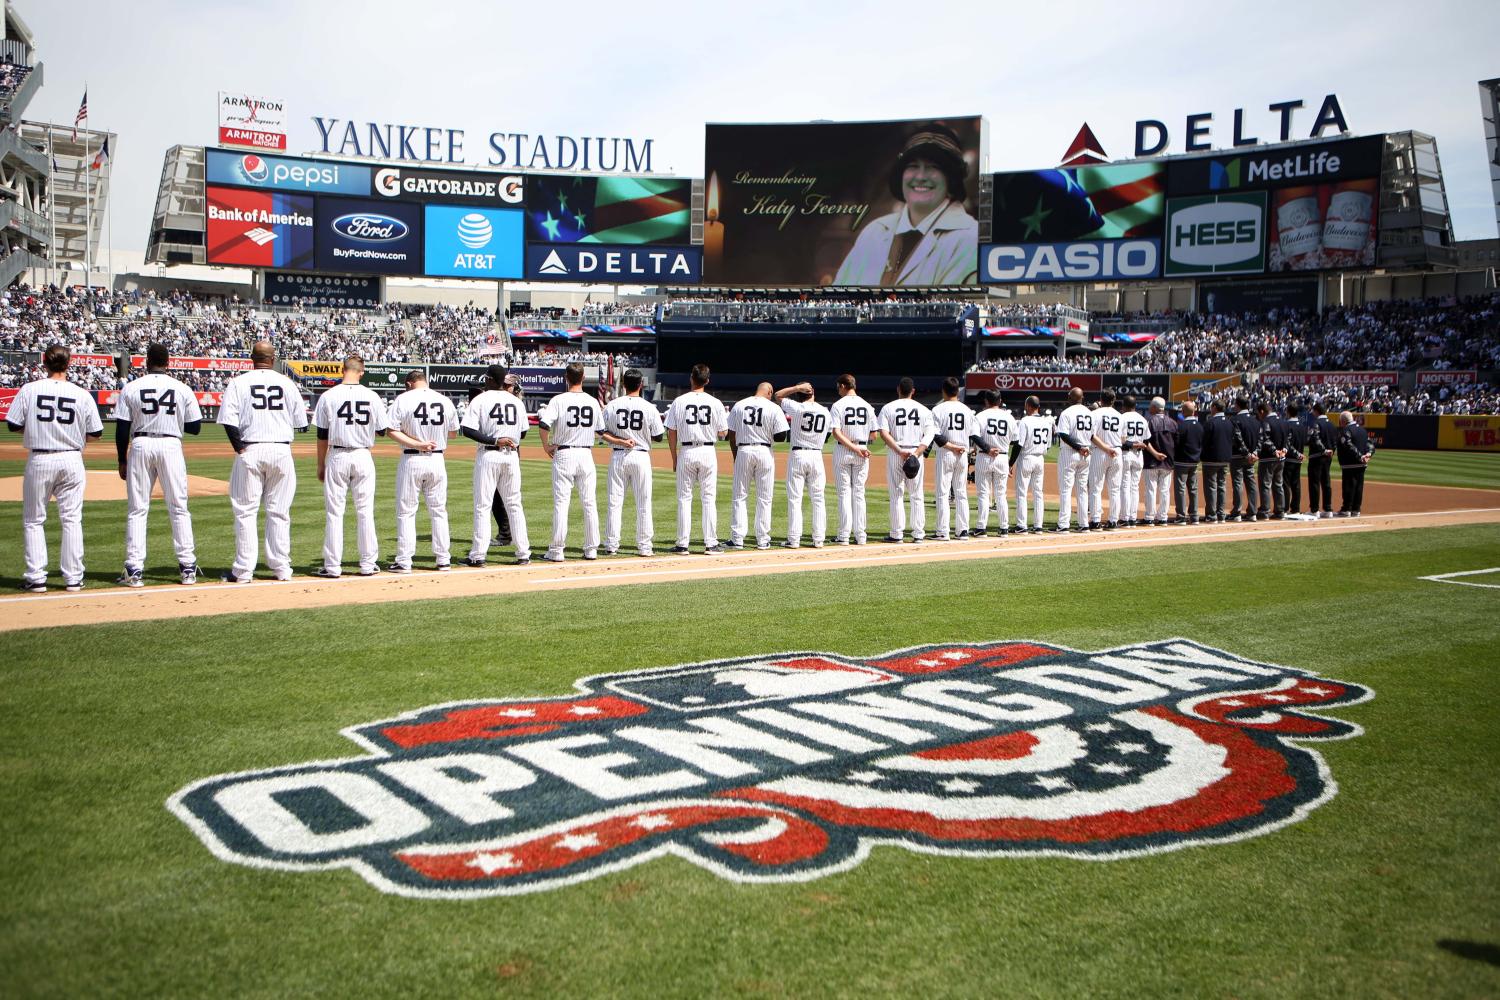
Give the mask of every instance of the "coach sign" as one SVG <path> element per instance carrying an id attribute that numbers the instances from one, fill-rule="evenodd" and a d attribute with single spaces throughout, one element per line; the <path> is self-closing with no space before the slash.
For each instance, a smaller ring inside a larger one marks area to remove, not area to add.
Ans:
<path id="1" fill-rule="evenodd" d="M 1170 391 L 1170 376 L 1163 373 L 1157 374 L 1105 374 L 1102 378 L 1102 388 L 1114 390 L 1118 395 L 1132 395 L 1140 399 L 1147 399 L 1154 396 L 1168 396 Z"/>
<path id="2" fill-rule="evenodd" d="M 1018 393 L 1065 394 L 1073 388 L 1079 388 L 1087 392 L 1098 392 L 1102 387 L 1101 375 L 1089 373 L 974 372 L 966 374 L 965 391 L 971 393 L 983 390 Z"/>

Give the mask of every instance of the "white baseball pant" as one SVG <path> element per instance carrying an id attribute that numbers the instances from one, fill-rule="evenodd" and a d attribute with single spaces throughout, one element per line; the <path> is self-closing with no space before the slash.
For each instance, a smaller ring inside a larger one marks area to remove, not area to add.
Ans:
<path id="1" fill-rule="evenodd" d="M 149 504 L 153 488 L 159 481 L 169 516 L 177 562 L 181 566 L 196 565 L 194 537 L 188 506 L 187 477 L 181 442 L 177 437 L 149 437 L 143 435 L 132 440 L 127 457 L 127 507 L 124 566 L 133 570 L 141 570 L 144 565 Z"/>
<path id="2" fill-rule="evenodd" d="M 325 462 L 324 488 L 325 500 L 325 537 L 323 549 L 323 565 L 326 572 L 336 575 L 341 573 L 344 537 L 344 515 L 348 496 L 352 493 L 355 511 L 357 547 L 361 572 L 369 573 L 377 569 L 378 543 L 374 519 L 375 469 L 369 449 L 362 448 L 340 448 L 330 445 Z"/>
<path id="3" fill-rule="evenodd" d="M 612 551 L 619 548 L 622 530 L 622 517 L 626 491 L 631 493 L 636 509 L 636 542 L 638 554 L 648 555 L 652 552 L 654 531 L 652 505 L 652 473 L 649 451 L 617 447 L 613 450 L 607 472 L 607 502 L 603 541 L 604 549 Z"/>
<path id="4" fill-rule="evenodd" d="M 770 447 L 761 445 L 738 446 L 734 464 L 731 505 L 730 528 L 730 544 L 743 544 L 747 536 L 748 494 L 753 485 L 756 497 L 756 507 L 753 527 L 757 543 L 761 545 L 769 545 L 774 487 L 774 458 Z"/>
<path id="5" fill-rule="evenodd" d="M 714 448 L 706 445 L 690 446 L 678 450 L 676 474 L 677 512 L 677 547 L 687 547 L 691 538 L 692 508 L 695 488 L 701 496 L 702 529 L 705 547 L 717 546 L 717 454 Z"/>
<path id="6" fill-rule="evenodd" d="M 1168 519 L 1168 511 L 1173 492 L 1173 466 L 1165 463 L 1159 466 L 1144 470 L 1145 488 L 1145 521 L 1164 521 Z"/>
<path id="7" fill-rule="evenodd" d="M 1089 461 L 1089 523 L 1101 523 L 1103 519 L 1103 496 L 1107 489 L 1109 503 L 1109 521 L 1121 521 L 1121 486 L 1122 460 L 1119 454 L 1109 455 L 1099 448 L 1091 450 Z"/>
<path id="8" fill-rule="evenodd" d="M 793 449 L 789 455 L 786 487 L 788 516 L 787 539 L 793 548 L 800 544 L 803 522 L 802 500 L 805 492 L 811 496 L 812 527 L 811 538 L 815 546 L 823 545 L 826 533 L 826 515 L 825 496 L 826 474 L 821 450 Z"/>
<path id="9" fill-rule="evenodd" d="M 493 533 L 493 502 L 498 491 L 506 512 L 517 559 L 528 559 L 531 553 L 524 511 L 521 505 L 520 468 L 518 454 L 514 448 L 495 450 L 481 448 L 476 451 L 473 488 L 473 529 L 469 559 L 485 560 Z"/>
<path id="10" fill-rule="evenodd" d="M 571 498 L 575 488 L 579 494 L 583 515 L 583 532 L 582 551 L 585 558 L 596 556 L 599 543 L 599 524 L 596 500 L 596 469 L 591 448 L 573 446 L 557 448 L 553 462 L 553 530 L 548 552 L 549 557 L 563 556 L 566 545 Z"/>
<path id="11" fill-rule="evenodd" d="M 924 492 L 925 460 L 921 455 L 917 456 L 919 468 L 915 476 L 908 479 L 902 470 L 903 458 L 893 450 L 887 453 L 887 472 L 889 495 L 890 537 L 903 538 L 906 527 L 907 516 L 906 509 L 909 505 L 913 541 L 921 541 L 925 535 L 925 523 L 926 517 Z"/>
<path id="12" fill-rule="evenodd" d="M 439 452 L 420 454 L 403 454 L 398 462 L 396 491 L 397 521 L 395 564 L 410 568 L 416 547 L 415 521 L 419 498 L 426 504 L 430 520 L 433 553 L 437 566 L 448 566 L 451 557 L 449 524 L 446 507 L 447 493 L 447 475 L 444 457 Z"/>
<path id="13" fill-rule="evenodd" d="M 1140 503 L 1140 486 L 1143 470 L 1144 452 L 1137 450 L 1132 450 L 1124 453 L 1122 460 L 1121 485 L 1123 499 L 1122 520 L 1133 521 L 1138 520 Z"/>
<path id="14" fill-rule="evenodd" d="M 852 541 L 863 545 L 867 539 L 867 512 L 865 491 L 869 473 L 869 459 L 840 445 L 834 447 L 833 468 L 837 507 L 838 524 L 836 537 L 840 541 Z"/>
<path id="15" fill-rule="evenodd" d="M 236 553 L 230 573 L 241 580 L 253 574 L 256 564 L 256 518 L 264 504 L 264 543 L 266 563 L 277 579 L 289 579 L 291 575 L 290 542 L 290 508 L 296 492 L 296 472 L 288 443 L 248 443 L 234 461 L 230 477 L 230 504 L 233 512 Z"/>
<path id="16" fill-rule="evenodd" d="M 985 451 L 981 451 L 976 458 L 975 473 L 978 509 L 977 528 L 986 531 L 992 505 L 997 514 L 1000 530 L 1008 530 L 1010 522 L 1007 501 L 1008 483 L 1010 473 L 1007 454 L 1003 449 L 1000 455 L 993 458 Z"/>
<path id="17" fill-rule="evenodd" d="M 1017 481 L 1016 502 L 1016 523 L 1018 532 L 1028 530 L 1027 509 L 1028 498 L 1032 502 L 1034 509 L 1034 518 L 1030 523 L 1030 527 L 1043 528 L 1045 463 L 1043 455 L 1039 454 L 1018 457 L 1016 468 Z"/>
<path id="18" fill-rule="evenodd" d="M 81 517 L 86 477 L 80 451 L 69 451 L 46 454 L 31 453 L 23 475 L 23 544 L 25 565 L 25 583 L 45 583 L 48 558 L 44 528 L 48 502 L 55 500 L 60 527 L 60 568 L 65 584 L 81 583 L 84 572 L 84 551 Z"/>
<path id="19" fill-rule="evenodd" d="M 1058 529 L 1068 529 L 1071 524 L 1072 506 L 1076 495 L 1077 512 L 1081 522 L 1088 524 L 1090 459 L 1065 444 L 1060 447 L 1057 461 L 1060 498 L 1058 516 Z"/>
<path id="20" fill-rule="evenodd" d="M 950 525 L 955 533 L 968 533 L 970 523 L 967 488 L 967 451 L 958 454 L 945 447 L 939 447 L 936 456 L 935 485 L 935 535 L 940 538 L 950 538 Z"/>

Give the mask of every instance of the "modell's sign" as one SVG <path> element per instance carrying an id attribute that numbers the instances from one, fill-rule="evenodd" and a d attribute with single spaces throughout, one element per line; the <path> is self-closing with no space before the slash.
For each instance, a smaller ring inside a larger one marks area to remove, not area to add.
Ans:
<path id="1" fill-rule="evenodd" d="M 1416 374 L 1416 385 L 1423 387 L 1448 385 L 1475 384 L 1478 380 L 1478 374 L 1476 370 L 1439 370 L 1421 371 Z"/>
<path id="2" fill-rule="evenodd" d="M 286 107 L 282 100 L 230 92 L 218 92 L 218 141 L 222 144 L 272 150 L 283 150 L 287 148 Z"/>
<path id="3" fill-rule="evenodd" d="M 1312 385 L 1381 386 L 1395 386 L 1399 381 L 1399 373 L 1394 371 L 1306 371 L 1302 372 L 1267 372 L 1260 376 L 1260 383 L 1267 387 L 1292 387 Z"/>

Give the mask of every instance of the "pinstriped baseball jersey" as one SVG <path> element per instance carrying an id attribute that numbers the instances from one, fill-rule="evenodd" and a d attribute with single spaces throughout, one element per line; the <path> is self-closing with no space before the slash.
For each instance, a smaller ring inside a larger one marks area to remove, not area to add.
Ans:
<path id="1" fill-rule="evenodd" d="M 474 431 L 493 441 L 505 438 L 519 444 L 529 425 L 527 414 L 523 402 L 509 391 L 491 389 L 483 392 L 468 402 L 460 427 Z"/>
<path id="2" fill-rule="evenodd" d="M 1081 447 L 1092 447 L 1092 438 L 1095 428 L 1095 418 L 1093 412 L 1080 403 L 1071 405 L 1062 411 L 1056 425 L 1057 434 L 1060 438 L 1064 435 L 1071 435 Z"/>
<path id="3" fill-rule="evenodd" d="M 1026 457 L 1035 455 L 1044 456 L 1050 448 L 1053 437 L 1053 421 L 1039 413 L 1026 415 L 1019 421 L 1018 432 L 1018 440 L 1021 446 L 1020 457 Z"/>
<path id="4" fill-rule="evenodd" d="M 1133 410 L 1122 415 L 1122 439 L 1127 444 L 1139 443 L 1144 442 L 1150 438 L 1150 427 L 1145 417 L 1137 411 Z"/>
<path id="5" fill-rule="evenodd" d="M 967 447 L 974 427 L 974 413 L 967 405 L 957 400 L 943 400 L 932 409 L 932 418 L 938 432 L 946 437 L 946 444 L 958 444 Z"/>
<path id="6" fill-rule="evenodd" d="M 924 447 L 932 441 L 935 429 L 932 413 L 928 408 L 911 398 L 892 400 L 883 407 L 879 416 L 879 427 L 891 435 L 902 448 L 909 449 L 920 445 Z"/>
<path id="7" fill-rule="evenodd" d="M 316 427 L 327 429 L 329 446 L 345 448 L 372 448 L 377 433 L 387 429 L 389 425 L 386 407 L 372 389 L 359 384 L 342 383 L 329 389 L 320 396 L 314 409 L 313 422 Z"/>
<path id="8" fill-rule="evenodd" d="M 781 405 L 790 425 L 789 441 L 793 447 L 822 449 L 831 429 L 831 416 L 830 411 L 814 400 L 803 402 L 786 398 Z"/>
<path id="9" fill-rule="evenodd" d="M 603 409 L 597 398 L 581 391 L 570 391 L 554 396 L 538 414 L 539 423 L 548 429 L 552 445 L 558 446 L 591 447 L 596 436 L 605 430 Z"/>
<path id="10" fill-rule="evenodd" d="M 434 452 L 444 451 L 450 432 L 458 430 L 459 422 L 457 407 L 450 400 L 428 387 L 404 391 L 388 407 L 389 426 L 417 439 L 434 443 Z"/>
<path id="11" fill-rule="evenodd" d="M 194 392 L 181 381 L 163 373 L 149 373 L 129 382 L 116 399 L 114 418 L 130 422 L 133 434 L 164 434 L 182 437 L 184 424 L 202 420 L 202 413 Z"/>
<path id="12" fill-rule="evenodd" d="M 1109 407 L 1102 407 L 1093 413 L 1095 418 L 1093 436 L 1098 437 L 1101 442 L 1109 447 L 1118 449 L 1121 443 L 1123 418 L 1119 412 Z"/>
<path id="13" fill-rule="evenodd" d="M 308 422 L 306 405 L 296 385 L 288 377 L 269 369 L 256 369 L 233 378 L 224 390 L 218 424 L 238 427 L 241 439 L 248 443 L 290 443 L 296 431 L 306 427 Z"/>
<path id="14" fill-rule="evenodd" d="M 665 428 L 677 432 L 680 445 L 713 444 L 727 428 L 727 416 L 723 403 L 715 397 L 701 390 L 693 390 L 676 397 L 672 402 L 664 420 Z"/>
<path id="15" fill-rule="evenodd" d="M 775 434 L 786 433 L 790 429 L 786 416 L 774 402 L 763 397 L 753 396 L 741 400 L 734 405 L 727 418 L 728 429 L 736 434 L 737 445 L 773 443 Z"/>
<path id="16" fill-rule="evenodd" d="M 605 408 L 607 430 L 616 436 L 628 439 L 639 449 L 650 449 L 652 440 L 666 433 L 660 413 L 654 405 L 637 396 L 622 396 L 611 401 Z"/>
<path id="17" fill-rule="evenodd" d="M 98 409 L 91 394 L 73 383 L 55 379 L 43 379 L 26 384 L 19 390 L 8 411 L 6 422 L 23 426 L 23 446 L 29 450 L 83 450 L 88 434 L 102 432 L 102 424 Z"/>
<path id="18" fill-rule="evenodd" d="M 865 446 L 876 431 L 877 423 L 877 415 L 873 407 L 856 394 L 852 392 L 836 400 L 830 410 L 830 416 L 834 426 L 839 427 L 850 440 Z"/>
<path id="19" fill-rule="evenodd" d="M 999 448 L 1004 456 L 1012 443 L 1018 443 L 1019 425 L 1010 412 L 1002 407 L 997 406 L 984 409 L 976 416 L 976 431 L 984 449 Z"/>

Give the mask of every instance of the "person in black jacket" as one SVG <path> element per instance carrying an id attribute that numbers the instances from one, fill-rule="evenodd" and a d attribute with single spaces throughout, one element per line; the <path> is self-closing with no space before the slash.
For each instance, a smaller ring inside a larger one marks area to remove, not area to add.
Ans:
<path id="1" fill-rule="evenodd" d="M 1147 525 L 1164 526 L 1168 521 L 1168 511 L 1173 490 L 1173 474 L 1176 451 L 1178 422 L 1166 412 L 1166 401 L 1159 395 L 1150 401 L 1147 422 L 1150 435 L 1143 449 L 1143 477 L 1145 481 L 1145 516 L 1143 523 Z M 1193 506 L 1196 515 L 1196 487 Z"/>
<path id="2" fill-rule="evenodd" d="M 1181 411 L 1184 417 L 1177 426 L 1173 455 L 1174 491 L 1176 515 L 1174 523 L 1199 524 L 1198 506 L 1197 466 L 1203 456 L 1205 428 L 1196 415 L 1196 404 L 1190 400 L 1182 404 Z"/>
<path id="3" fill-rule="evenodd" d="M 1337 432 L 1327 417 L 1324 404 L 1320 401 L 1314 405 L 1314 420 L 1309 428 L 1308 449 L 1309 510 L 1321 519 L 1332 517 L 1331 481 L 1331 466 L 1337 439 Z"/>
<path id="4" fill-rule="evenodd" d="M 1339 413 L 1340 434 L 1337 444 L 1337 453 L 1341 469 L 1342 491 L 1342 503 L 1338 517 L 1361 517 L 1362 499 L 1366 469 L 1374 449 L 1364 428 L 1356 422 L 1350 410 Z"/>
<path id="5" fill-rule="evenodd" d="M 1309 434 L 1309 430 L 1300 417 L 1300 408 L 1296 403 L 1290 403 L 1285 408 L 1287 433 L 1286 452 L 1283 462 L 1283 481 L 1285 488 L 1286 500 L 1285 513 L 1290 514 L 1300 514 L 1302 465 L 1306 454 Z"/>
<path id="6" fill-rule="evenodd" d="M 1223 404 L 1217 400 L 1212 403 L 1210 416 L 1204 427 L 1202 458 L 1205 501 L 1205 519 L 1219 523 L 1225 523 L 1224 505 L 1228 471 L 1232 460 L 1236 434 L 1234 426 L 1225 414 Z"/>
<path id="7" fill-rule="evenodd" d="M 1233 428 L 1233 449 L 1230 467 L 1232 507 L 1228 518 L 1229 522 L 1254 522 L 1257 518 L 1257 492 L 1253 468 L 1259 456 L 1261 429 L 1260 422 L 1250 410 L 1247 397 L 1239 396 L 1234 401 L 1234 412 L 1230 422 Z"/>
<path id="8" fill-rule="evenodd" d="M 1288 430 L 1284 421 L 1272 411 L 1268 403 L 1260 401 L 1255 409 L 1261 428 L 1259 459 L 1257 464 L 1259 497 L 1259 520 L 1283 520 L 1286 504 L 1286 496 L 1283 478 L 1283 462 L 1287 453 Z"/>

